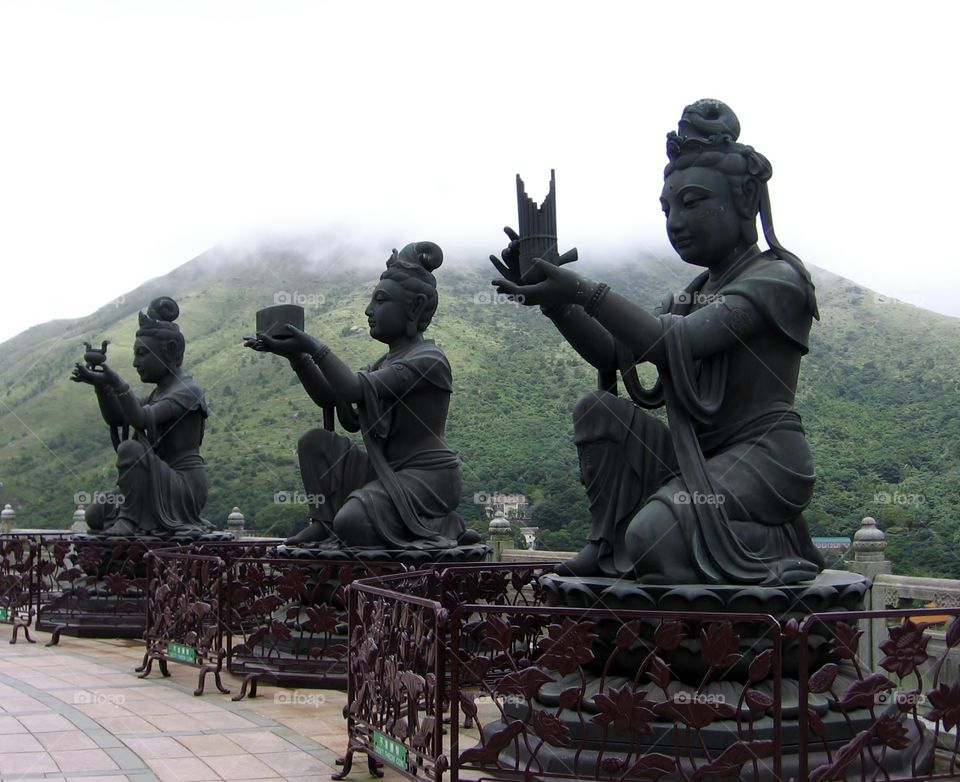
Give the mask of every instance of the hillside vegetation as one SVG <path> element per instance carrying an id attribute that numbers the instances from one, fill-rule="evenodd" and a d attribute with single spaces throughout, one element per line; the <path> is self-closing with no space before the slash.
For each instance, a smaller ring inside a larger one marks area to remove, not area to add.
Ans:
<path id="1" fill-rule="evenodd" d="M 130 366 L 137 315 L 156 294 L 174 295 L 181 307 L 180 325 L 187 339 L 186 368 L 206 390 L 210 411 L 204 450 L 212 480 L 206 516 L 221 525 L 234 504 L 243 510 L 249 527 L 281 535 L 301 524 L 306 508 L 281 496 L 302 491 L 294 453 L 299 435 L 322 420 L 285 361 L 242 348 L 242 337 L 252 332 L 256 311 L 283 294 L 306 307 L 307 330 L 327 341 L 353 367 L 371 362 L 383 348 L 368 336 L 363 312 L 380 268 L 351 266 L 343 249 L 320 262 L 291 247 L 245 253 L 211 252 L 143 286 L 85 319 L 44 323 L 0 345 L 0 503 L 13 503 L 22 527 L 67 527 L 77 493 L 92 493 L 114 485 L 113 452 L 91 388 L 68 382 L 70 368 L 82 355 L 82 342 L 110 338 L 109 361 L 130 383 L 137 377 Z M 890 556 L 898 573 L 960 578 L 960 522 L 956 512 L 960 482 L 960 420 L 956 414 L 960 352 L 960 321 L 882 298 L 844 278 L 814 270 L 823 321 L 814 326 L 811 351 L 802 368 L 797 404 L 814 451 L 818 475 L 816 496 L 807 514 L 816 535 L 853 535 L 863 515 L 875 516 L 888 535 Z M 448 428 L 449 441 L 463 458 L 465 486 L 461 512 L 478 529 L 486 528 L 476 494 L 521 492 L 530 496 L 545 548 L 578 548 L 587 530 L 587 511 L 579 483 L 570 412 L 579 396 L 596 385 L 596 378 L 537 311 L 498 300 L 489 284 L 493 271 L 481 260 L 446 265 L 439 271 L 440 307 L 428 335 L 440 343 L 451 361 L 456 386 Z M 582 268 L 638 302 L 653 308 L 667 292 L 680 290 L 696 271 L 675 260 L 646 259 Z"/>

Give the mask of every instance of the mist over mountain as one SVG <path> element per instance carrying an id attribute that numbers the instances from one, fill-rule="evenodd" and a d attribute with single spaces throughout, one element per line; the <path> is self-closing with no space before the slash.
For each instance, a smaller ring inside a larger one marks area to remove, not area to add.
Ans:
<path id="1" fill-rule="evenodd" d="M 382 355 L 383 346 L 369 337 L 363 311 L 391 247 L 373 239 L 325 237 L 276 237 L 241 246 L 219 247 L 82 318 L 46 322 L 0 344 L 0 500 L 16 507 L 20 527 L 68 527 L 78 496 L 114 486 L 113 450 L 91 388 L 69 382 L 70 369 L 83 356 L 82 342 L 110 339 L 109 363 L 137 389 L 131 363 L 137 315 L 157 295 L 173 295 L 181 306 L 180 326 L 188 342 L 183 366 L 206 390 L 210 413 L 203 450 L 212 482 L 206 516 L 221 526 L 234 504 L 243 510 L 249 527 L 281 535 L 303 523 L 305 506 L 277 499 L 302 490 L 295 455 L 297 438 L 322 419 L 284 360 L 243 349 L 242 338 L 253 332 L 256 310 L 277 302 L 303 304 L 307 330 L 328 342 L 351 366 L 359 367 Z M 853 535 L 862 516 L 875 516 L 887 534 L 896 572 L 960 578 L 960 489 L 960 418 L 955 414 L 960 377 L 960 321 L 891 300 L 831 273 L 812 267 L 823 320 L 813 326 L 810 354 L 803 361 L 796 404 L 815 454 L 818 482 L 807 516 L 816 535 Z M 437 273 L 441 303 L 428 335 L 441 344 L 451 361 L 455 385 L 448 426 L 448 441 L 462 455 L 465 484 L 461 512 L 476 528 L 485 529 L 482 506 L 472 501 L 477 493 L 524 493 L 531 497 L 544 548 L 578 548 L 588 527 L 572 434 L 571 409 L 578 398 L 596 385 L 595 373 L 579 359 L 539 311 L 504 301 L 489 284 L 494 269 L 481 256 L 449 259 Z M 605 263 L 583 263 L 580 269 L 647 307 L 657 306 L 667 292 L 681 290 L 698 271 L 680 262 L 637 251 Z"/>

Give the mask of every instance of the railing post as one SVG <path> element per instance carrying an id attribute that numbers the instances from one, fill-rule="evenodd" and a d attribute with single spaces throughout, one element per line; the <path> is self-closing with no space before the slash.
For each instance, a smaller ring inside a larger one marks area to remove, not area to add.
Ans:
<path id="1" fill-rule="evenodd" d="M 488 532 L 488 543 L 492 549 L 491 561 L 496 562 L 502 562 L 504 549 L 512 547 L 513 537 L 511 525 L 509 520 L 505 518 L 502 510 L 497 510 L 489 523 Z"/>
<path id="2" fill-rule="evenodd" d="M 86 521 L 85 511 L 82 504 L 78 504 L 77 507 L 72 516 L 71 531 L 75 533 L 85 533 L 89 531 L 89 528 Z"/>
<path id="3" fill-rule="evenodd" d="M 236 505 L 228 515 L 227 520 L 227 530 L 233 534 L 237 540 L 245 537 L 245 518 Z"/>
<path id="4" fill-rule="evenodd" d="M 12 506 L 8 503 L 4 507 L 2 511 L 0 511 L 0 534 L 6 534 L 11 532 L 15 525 L 16 519 L 16 513 Z"/>
<path id="5" fill-rule="evenodd" d="M 879 528 L 875 519 L 871 517 L 864 517 L 860 529 L 853 535 L 853 546 L 854 560 L 847 563 L 849 570 L 865 576 L 871 580 L 871 587 L 867 596 L 866 605 L 870 610 L 883 610 L 886 606 L 882 604 L 883 596 L 880 590 L 874 589 L 873 583 L 878 575 L 892 573 L 892 563 L 885 559 L 884 551 L 887 545 L 884 533 Z M 871 672 L 876 670 L 878 661 L 877 650 L 878 646 L 886 637 L 885 620 L 875 619 L 865 622 L 864 632 L 859 641 L 858 656 Z"/>

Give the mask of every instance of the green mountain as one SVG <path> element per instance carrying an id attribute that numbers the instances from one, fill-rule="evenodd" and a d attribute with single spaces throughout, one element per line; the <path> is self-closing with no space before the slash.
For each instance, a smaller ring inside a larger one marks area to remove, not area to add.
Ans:
<path id="1" fill-rule="evenodd" d="M 16 507 L 20 527 L 68 527 L 77 493 L 92 493 L 113 486 L 112 449 L 91 389 L 67 381 L 71 367 L 82 355 L 82 342 L 110 338 L 110 362 L 131 382 L 137 377 L 130 366 L 137 312 L 158 294 L 174 295 L 181 307 L 180 325 L 187 338 L 186 368 L 205 389 L 211 411 L 204 448 L 212 483 L 206 516 L 222 525 L 234 504 L 243 510 L 249 527 L 281 535 L 298 526 L 306 509 L 275 495 L 302 491 L 296 464 L 295 445 L 300 434 L 322 420 L 285 361 L 242 348 L 242 337 L 252 332 L 256 310 L 284 297 L 305 305 L 308 331 L 325 339 L 349 364 L 360 367 L 379 356 L 382 346 L 369 338 L 363 311 L 382 266 L 355 266 L 351 258 L 387 256 L 331 243 L 320 253 L 308 243 L 289 242 L 255 250 L 213 250 L 83 319 L 43 323 L 0 345 L 0 501 Z M 883 298 L 845 279 L 814 269 L 823 321 L 814 326 L 811 351 L 802 368 L 797 404 L 813 447 L 819 480 L 808 516 L 815 534 L 851 536 L 864 515 L 875 516 L 887 534 L 896 572 L 960 578 L 960 519 L 956 513 L 960 480 L 960 419 L 955 414 L 960 358 L 960 321 Z M 523 493 L 531 498 L 545 548 L 574 549 L 586 534 L 587 511 L 579 483 L 570 412 L 579 395 L 595 386 L 596 378 L 537 311 L 498 300 L 488 282 L 494 273 L 483 260 L 449 262 L 439 271 L 440 307 L 429 333 L 450 357 L 456 385 L 448 428 L 449 442 L 463 457 L 465 485 L 462 513 L 478 529 L 485 529 L 482 505 L 474 502 L 476 493 Z M 681 290 L 695 271 L 678 261 L 647 257 L 582 268 L 643 305 L 656 306 L 666 292 Z"/>

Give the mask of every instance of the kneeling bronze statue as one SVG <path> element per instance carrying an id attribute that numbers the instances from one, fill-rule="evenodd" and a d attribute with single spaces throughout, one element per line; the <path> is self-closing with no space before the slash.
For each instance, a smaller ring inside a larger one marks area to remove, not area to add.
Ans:
<path id="1" fill-rule="evenodd" d="M 362 433 L 364 448 L 328 428 L 313 429 L 301 437 L 298 446 L 299 466 L 310 507 L 308 527 L 286 541 L 289 545 L 393 550 L 416 549 L 445 549 L 479 541 L 478 534 L 466 530 L 457 510 L 462 488 L 459 456 L 445 442 L 444 435 L 452 385 L 451 367 L 440 347 L 423 336 L 439 304 L 434 271 L 442 262 L 442 250 L 433 242 L 417 242 L 393 252 L 365 311 L 371 336 L 387 345 L 389 351 L 371 365 L 353 372 L 328 346 L 289 323 L 245 341 L 247 347 L 287 358 L 308 395 L 324 410 L 334 409 L 344 430 Z"/>
<path id="2" fill-rule="evenodd" d="M 773 171 L 766 157 L 738 141 L 740 124 L 728 105 L 705 99 L 685 108 L 677 131 L 668 134 L 668 160 L 660 199 L 670 243 L 685 262 L 705 269 L 682 292 L 667 298 L 655 314 L 609 289 L 561 266 L 562 259 L 539 260 L 524 270 L 520 247 L 525 238 L 508 230 L 512 243 L 494 263 L 502 275 L 496 288 L 528 305 L 539 304 L 571 346 L 600 371 L 600 389 L 585 396 L 574 409 L 574 434 L 593 521 L 586 548 L 559 571 L 570 576 L 629 576 L 649 583 L 786 584 L 813 579 L 824 566 L 801 515 L 811 499 L 814 481 L 813 459 L 794 402 L 801 357 L 807 352 L 812 319 L 818 316 L 814 287 L 803 263 L 776 240 L 766 185 Z M 652 362 L 660 376 L 654 388 L 642 388 L 634 366 Z M 643 410 L 664 407 L 669 426 Z M 757 215 L 770 249 L 758 248 Z M 619 371 L 630 398 L 615 396 Z"/>
<path id="3" fill-rule="evenodd" d="M 92 531 L 117 536 L 164 535 L 211 530 L 213 526 L 200 515 L 207 500 L 208 482 L 204 461 L 200 453 L 208 411 L 202 388 L 181 369 L 186 343 L 176 322 L 180 309 L 174 300 L 163 296 L 151 302 L 146 314 L 140 313 L 132 363 L 143 382 L 155 384 L 153 392 L 139 400 L 119 374 L 106 364 L 106 340 L 98 351 L 87 345 L 84 364 L 76 363 L 71 379 L 94 387 L 103 419 L 111 427 L 111 435 L 117 454 L 117 488 L 99 494 L 96 501 L 86 509 L 86 522 Z"/>

